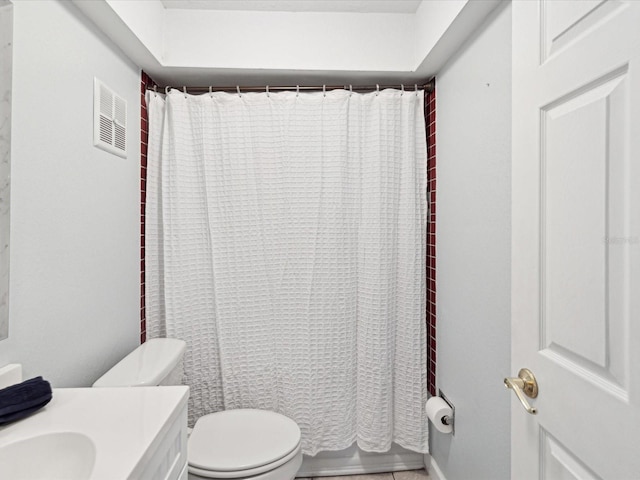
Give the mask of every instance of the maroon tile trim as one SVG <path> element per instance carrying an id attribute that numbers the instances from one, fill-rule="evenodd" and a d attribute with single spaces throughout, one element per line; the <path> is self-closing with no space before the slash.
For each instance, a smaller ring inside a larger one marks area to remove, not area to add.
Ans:
<path id="1" fill-rule="evenodd" d="M 435 88 L 430 92 L 425 94 L 424 110 L 426 125 L 427 149 L 427 174 L 429 214 L 427 221 L 427 255 L 426 266 L 427 304 L 426 308 L 427 334 L 427 388 L 431 395 L 436 395 L 436 92 Z"/>
<path id="2" fill-rule="evenodd" d="M 146 208 L 147 161 L 148 133 L 148 118 L 145 97 L 146 88 L 152 87 L 155 83 L 143 70 L 141 73 L 141 94 L 140 98 L 141 124 L 141 146 L 140 150 L 141 154 L 140 169 L 140 280 L 141 284 L 140 293 L 140 343 L 146 342 L 146 312 L 145 307 L 146 303 L 145 294 L 145 230 Z"/>

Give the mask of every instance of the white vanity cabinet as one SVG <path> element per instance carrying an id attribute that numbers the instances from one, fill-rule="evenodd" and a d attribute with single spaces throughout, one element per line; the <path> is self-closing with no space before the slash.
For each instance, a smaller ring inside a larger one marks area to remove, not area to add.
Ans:
<path id="1" fill-rule="evenodd" d="M 127 388 L 68 388 L 54 389 L 51 402 L 30 417 L 0 428 L 0 454 L 12 452 L 11 463 L 15 465 L 12 478 L 46 479 L 64 467 L 68 473 L 57 478 L 92 480 L 187 480 L 187 402 L 190 388 L 183 386 Z M 60 447 L 57 455 L 47 455 L 44 449 L 42 454 L 19 446 L 30 445 L 37 446 L 54 438 L 82 438 L 84 447 L 82 455 L 77 449 Z M 27 473 L 20 465 L 30 465 Z M 2 377 L 4 369 L 0 369 L 0 382 Z M 3 464 L 4 469 L 12 466 Z M 34 456 L 40 459 L 34 463 Z"/>
<path id="2" fill-rule="evenodd" d="M 143 458 L 129 477 L 132 480 L 187 480 L 188 476 L 187 467 L 187 405 L 185 401 L 179 408 L 156 438 Z M 148 387 L 161 389 L 168 387 Z"/>

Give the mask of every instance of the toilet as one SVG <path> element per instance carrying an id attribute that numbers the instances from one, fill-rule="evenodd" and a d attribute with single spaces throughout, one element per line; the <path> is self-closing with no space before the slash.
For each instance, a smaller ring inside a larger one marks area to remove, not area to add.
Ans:
<path id="1" fill-rule="evenodd" d="M 302 463 L 301 434 L 298 425 L 288 417 L 271 411 L 252 409 L 235 409 L 205 415 L 198 419 L 189 437 L 187 455 L 189 479 L 239 479 L 262 480 L 293 480 Z M 162 338 L 149 340 L 128 355 L 95 382 L 92 387 L 121 387 L 179 385 L 182 377 L 182 361 L 186 345 L 183 340 Z"/>

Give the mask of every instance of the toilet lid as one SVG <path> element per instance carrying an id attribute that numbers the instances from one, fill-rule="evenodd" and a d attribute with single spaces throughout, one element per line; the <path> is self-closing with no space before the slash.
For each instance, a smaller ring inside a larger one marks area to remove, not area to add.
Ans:
<path id="1" fill-rule="evenodd" d="M 199 469 L 222 472 L 229 472 L 257 468 L 277 461 L 288 455 L 298 447 L 300 440 L 300 429 L 294 421 L 283 415 L 265 410 L 239 409 L 220 412 L 203 416 L 196 423 L 189 439 L 188 448 L 188 464 Z"/>

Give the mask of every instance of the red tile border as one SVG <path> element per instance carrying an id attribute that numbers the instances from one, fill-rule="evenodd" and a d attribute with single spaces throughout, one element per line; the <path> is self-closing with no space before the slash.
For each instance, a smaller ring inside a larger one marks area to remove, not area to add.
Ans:
<path id="1" fill-rule="evenodd" d="M 146 208 L 147 158 L 148 136 L 148 118 L 145 100 L 145 93 L 148 88 L 152 87 L 155 83 L 143 70 L 141 73 L 141 88 L 140 107 L 141 117 L 140 121 L 141 131 L 141 141 L 140 150 L 141 154 L 140 167 L 140 246 L 140 279 L 141 283 L 140 296 L 140 343 L 146 342 L 146 309 L 145 286 L 145 230 Z"/>
<path id="2" fill-rule="evenodd" d="M 427 221 L 427 258 L 426 262 L 427 308 L 427 346 L 427 365 L 428 369 L 427 382 L 428 391 L 432 395 L 436 395 L 436 92 L 435 88 L 430 92 L 425 92 L 424 110 L 425 115 L 428 159 L 427 157 L 427 177 L 429 213 Z"/>

